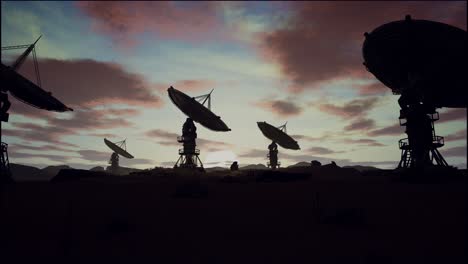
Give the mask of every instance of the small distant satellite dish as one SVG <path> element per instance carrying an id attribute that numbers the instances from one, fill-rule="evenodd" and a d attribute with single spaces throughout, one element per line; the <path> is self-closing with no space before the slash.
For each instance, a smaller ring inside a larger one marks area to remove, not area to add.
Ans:
<path id="1" fill-rule="evenodd" d="M 116 144 L 110 141 L 105 138 L 104 137 L 104 141 L 107 146 L 116 153 L 124 157 L 129 159 L 133 159 L 134 157 L 124 149 Z M 125 140 L 121 142 L 124 144 L 125 144 Z"/>
<path id="2" fill-rule="evenodd" d="M 301 149 L 300 148 L 297 142 L 291 137 L 281 130 L 281 129 L 271 125 L 266 122 L 257 122 L 259 128 L 265 137 L 277 143 L 282 147 L 288 149 L 297 150 Z M 285 128 L 285 124 L 284 126 L 280 126 Z"/>
<path id="3" fill-rule="evenodd" d="M 212 111 L 197 100 L 176 89 L 171 86 L 168 90 L 168 93 L 171 100 L 181 111 L 194 121 L 199 123 L 205 127 L 211 130 L 216 131 L 231 131 L 219 116 L 215 115 Z M 211 93 L 202 97 L 205 97 L 205 101 L 210 99 Z"/>

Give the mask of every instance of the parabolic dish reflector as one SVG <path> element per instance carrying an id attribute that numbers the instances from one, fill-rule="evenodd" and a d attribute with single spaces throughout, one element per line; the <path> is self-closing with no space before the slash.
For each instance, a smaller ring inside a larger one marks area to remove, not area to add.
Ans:
<path id="1" fill-rule="evenodd" d="M 32 106 L 50 111 L 62 112 L 69 111 L 74 111 L 47 92 L 38 86 L 19 74 L 11 68 L 6 66 L 3 63 L 1 66 L 2 90 L 6 90 L 10 92 L 14 97 L 23 102 Z"/>
<path id="2" fill-rule="evenodd" d="M 169 97 L 174 104 L 185 114 L 194 121 L 198 123 L 211 130 L 218 131 L 232 131 L 227 126 L 221 119 L 220 117 L 216 115 L 210 110 L 200 103 L 193 98 L 180 91 L 176 89 L 171 86 L 168 90 Z"/>
<path id="3" fill-rule="evenodd" d="M 291 137 L 281 130 L 276 127 L 269 124 L 265 122 L 257 122 L 258 126 L 263 134 L 264 136 L 277 143 L 282 147 L 288 149 L 299 150 L 300 148 L 297 142 Z"/>
<path id="4" fill-rule="evenodd" d="M 466 99 L 468 95 L 466 69 L 468 65 L 467 50 L 467 31 L 447 24 L 433 21 L 411 19 L 408 15 L 405 20 L 395 21 L 384 24 L 365 35 L 362 52 L 365 65 L 370 72 L 380 81 L 398 95 L 413 86 L 413 92 L 418 92 L 420 97 L 424 99 L 424 103 L 430 103 L 437 107 L 467 107 L 468 103 Z"/>
<path id="5" fill-rule="evenodd" d="M 135 158 L 125 150 L 121 148 L 112 142 L 104 138 L 104 141 L 107 146 L 116 153 L 124 157 L 131 159 Z"/>

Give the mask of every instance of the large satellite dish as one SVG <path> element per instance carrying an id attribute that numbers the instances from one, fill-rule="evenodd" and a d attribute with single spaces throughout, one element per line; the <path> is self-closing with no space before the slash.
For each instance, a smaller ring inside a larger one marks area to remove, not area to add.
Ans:
<path id="1" fill-rule="evenodd" d="M 41 109 L 58 112 L 73 111 L 73 109 L 67 106 L 51 95 L 51 93 L 44 90 L 35 84 L 19 74 L 10 67 L 6 66 L 2 63 L 1 68 L 1 72 L 2 84 L 9 92 L 12 95 L 17 99 L 31 106 Z"/>
<path id="2" fill-rule="evenodd" d="M 58 112 L 73 111 L 73 109 L 68 107 L 57 99 L 49 92 L 47 92 L 41 88 L 41 84 L 37 59 L 35 50 L 35 46 L 41 37 L 41 35 L 33 44 L 25 45 L 2 47 L 2 50 L 7 50 L 27 48 L 19 58 L 13 63 L 11 67 L 5 65 L 1 62 L 1 72 L 2 84 L 1 91 L 5 92 L 9 91 L 9 93 L 19 100 L 31 106 L 41 109 Z M 32 51 L 37 81 L 37 85 L 20 75 L 17 71 L 21 66 Z"/>
<path id="3" fill-rule="evenodd" d="M 134 157 L 124 149 L 116 144 L 110 141 L 105 138 L 104 137 L 104 141 L 107 146 L 116 153 L 124 157 L 129 159 L 133 159 Z M 125 141 L 126 140 L 122 141 L 125 145 Z"/>
<path id="4" fill-rule="evenodd" d="M 10 171 L 8 155 L 8 144 L 1 141 L 1 122 L 8 122 L 9 118 L 9 114 L 8 111 L 11 105 L 7 92 L 13 95 L 14 97 L 28 105 L 41 109 L 58 112 L 73 111 L 73 109 L 68 107 L 53 96 L 41 88 L 41 84 L 38 65 L 38 61 L 36 55 L 35 46 L 41 37 L 41 35 L 33 44 L 25 45 L 2 47 L 2 51 L 5 50 L 20 49 L 27 48 L 14 62 L 11 66 L 7 66 L 1 63 L 0 74 L 2 84 L 0 87 L 0 176 L 7 175 L 8 178 L 11 174 Z M 25 61 L 32 51 L 37 84 L 35 84 L 19 74 L 17 71 Z"/>
<path id="5" fill-rule="evenodd" d="M 439 22 L 423 20 L 413 20 L 409 14 L 404 20 L 396 21 L 381 25 L 369 33 L 364 34 L 365 38 L 362 51 L 365 66 L 377 79 L 392 90 L 394 94 L 400 94 L 398 101 L 400 108 L 400 126 L 406 126 L 405 132 L 409 137 L 399 140 L 399 146 L 402 152 L 398 168 L 421 168 L 437 166 L 448 167 L 447 163 L 437 149 L 444 146 L 444 138 L 435 134 L 434 124 L 439 118 L 436 108 L 445 107 L 466 108 L 468 104 L 467 77 L 466 73 L 467 59 L 467 31 Z"/>
<path id="6" fill-rule="evenodd" d="M 291 137 L 284 132 L 279 128 L 271 125 L 266 122 L 257 122 L 259 128 L 265 137 L 277 143 L 282 147 L 288 149 L 297 150 L 301 149 L 300 148 L 297 142 Z M 285 124 L 284 126 L 280 126 L 285 128 Z"/>
<path id="7" fill-rule="evenodd" d="M 180 91 L 176 89 L 171 86 L 168 90 L 169 97 L 174 104 L 185 114 L 194 121 L 199 123 L 205 127 L 211 130 L 218 131 L 231 131 L 219 116 L 215 115 L 210 109 L 210 100 L 209 103 L 209 108 L 205 107 L 203 104 L 196 100 L 197 96 L 193 98 Z M 203 96 L 205 101 L 210 99 L 210 94 Z"/>
<path id="8" fill-rule="evenodd" d="M 467 64 L 467 31 L 439 22 L 424 20 L 416 20 L 407 15 L 405 20 L 395 21 L 381 25 L 369 33 L 365 33 L 365 38 L 362 51 L 365 66 L 376 78 L 392 90 L 396 94 L 413 93 L 426 103 L 438 107 L 459 107 L 463 108 L 468 106 L 468 85 L 466 72 Z"/>

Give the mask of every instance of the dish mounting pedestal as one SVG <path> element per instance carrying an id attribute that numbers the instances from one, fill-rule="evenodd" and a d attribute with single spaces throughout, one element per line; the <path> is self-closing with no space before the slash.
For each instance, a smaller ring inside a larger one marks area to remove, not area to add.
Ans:
<path id="1" fill-rule="evenodd" d="M 439 120 L 439 115 L 434 108 L 431 109 L 422 104 L 415 104 L 400 111 L 400 126 L 406 126 L 406 130 L 405 132 L 408 136 L 408 138 L 404 138 L 399 141 L 399 147 L 402 151 L 401 155 L 401 159 L 397 168 L 420 168 L 437 165 L 447 167 L 449 166 L 443 157 L 437 149 L 440 147 L 444 146 L 444 138 L 440 136 L 435 136 L 434 121 Z"/>
<path id="2" fill-rule="evenodd" d="M 279 168 L 280 164 L 280 163 L 278 160 L 278 145 L 275 143 L 277 142 L 272 141 L 272 143 L 268 146 L 269 152 L 270 153 L 266 156 L 269 160 L 268 164 L 267 162 L 267 167 L 269 167 L 272 169 L 274 169 Z"/>
<path id="3" fill-rule="evenodd" d="M 196 137 L 197 139 L 196 127 L 192 119 L 188 117 L 183 126 L 182 132 L 182 136 L 178 137 L 177 139 L 179 143 L 183 143 L 183 148 L 179 150 L 179 157 L 174 166 L 174 168 L 184 168 L 195 169 L 199 167 L 203 170 L 203 165 L 199 157 L 200 151 L 199 149 L 196 149 Z"/>
<path id="4" fill-rule="evenodd" d="M 8 122 L 9 117 L 8 110 L 11 104 L 8 99 L 8 95 L 2 91 L 0 94 L 0 182 L 10 182 L 12 181 L 8 155 L 8 144 L 2 142 L 2 131 L 1 133 L 2 126 L 2 122 Z"/>

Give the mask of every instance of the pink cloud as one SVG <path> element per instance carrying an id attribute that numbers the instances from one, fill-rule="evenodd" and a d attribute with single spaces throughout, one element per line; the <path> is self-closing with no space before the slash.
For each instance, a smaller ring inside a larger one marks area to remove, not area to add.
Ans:
<path id="1" fill-rule="evenodd" d="M 114 63 L 100 62 L 92 60 L 65 60 L 45 59 L 39 61 L 43 89 L 51 92 L 57 98 L 67 105 L 73 108 L 79 108 L 116 103 L 137 106 L 141 106 L 158 108 L 162 106 L 162 102 L 161 98 L 151 92 L 156 89 L 155 85 L 147 81 L 142 75 L 128 72 L 121 65 Z M 52 114 L 45 111 L 38 111 L 34 108 L 27 106 L 23 106 L 15 103 L 10 110 L 27 116 L 35 116 L 39 117 L 52 116 Z M 27 60 L 18 72 L 32 81 L 35 81 L 34 67 L 31 60 Z"/>
<path id="2" fill-rule="evenodd" d="M 207 91 L 211 89 L 216 88 L 216 82 L 212 80 L 202 79 L 197 80 L 193 79 L 189 79 L 187 80 L 179 80 L 171 84 L 159 84 L 158 83 L 157 88 L 162 91 L 166 91 L 170 86 L 172 86 L 177 89 L 183 91 Z"/>
<path id="3" fill-rule="evenodd" d="M 66 142 L 63 138 L 67 136 L 76 135 L 82 132 L 89 132 L 104 129 L 109 129 L 123 127 L 132 127 L 134 124 L 128 120 L 127 116 L 132 116 L 138 114 L 139 112 L 133 109 L 107 109 L 101 110 L 84 108 L 82 109 L 76 110 L 72 113 L 70 118 L 51 118 L 45 119 L 48 123 L 45 125 L 40 125 L 29 123 L 11 123 L 15 129 L 4 129 L 2 132 L 7 136 L 16 137 L 28 141 L 46 142 L 58 146 L 79 147 L 71 142 Z"/>
<path id="4" fill-rule="evenodd" d="M 116 138 L 117 136 L 117 135 L 109 133 L 92 133 L 87 135 L 88 136 L 90 136 L 102 138 Z"/>
<path id="5" fill-rule="evenodd" d="M 372 98 L 358 99 L 347 102 L 342 105 L 338 105 L 326 103 L 320 104 L 317 106 L 320 111 L 343 118 L 344 119 L 355 118 L 360 116 L 364 116 L 376 105 L 378 101 L 378 97 L 370 97 Z"/>
<path id="6" fill-rule="evenodd" d="M 354 144 L 370 146 L 380 147 L 381 146 L 385 146 L 384 144 L 380 143 L 375 140 L 371 139 L 343 139 L 343 142 L 347 144 Z"/>
<path id="7" fill-rule="evenodd" d="M 48 125 L 56 128 L 65 127 L 70 130 L 76 131 L 81 130 L 88 130 L 109 129 L 121 127 L 132 127 L 134 124 L 126 118 L 121 115 L 113 115 L 108 113 L 108 110 L 96 110 L 93 109 L 89 110 L 77 110 L 73 113 L 73 117 L 69 119 L 51 119 L 48 121 Z"/>
<path id="8" fill-rule="evenodd" d="M 357 130 L 362 130 L 367 131 L 375 127 L 375 121 L 371 119 L 363 118 L 358 118 L 350 123 L 350 124 L 344 127 L 345 132 L 346 131 Z"/>
<path id="9" fill-rule="evenodd" d="M 31 141 L 44 142 L 60 146 L 73 147 L 79 147 L 72 143 L 63 141 L 62 137 L 66 135 L 73 134 L 71 130 L 63 128 L 49 127 L 39 127 L 36 129 L 21 128 L 21 124 L 13 124 L 15 127 L 15 129 L 3 129 L 2 134 L 8 137 L 13 137 L 20 138 L 24 140 Z"/>
<path id="10" fill-rule="evenodd" d="M 364 40 L 363 33 L 371 31 L 382 24 L 397 20 L 403 20 L 406 14 L 411 14 L 413 18 L 433 20 L 450 24 L 466 29 L 466 2 L 399 2 L 389 1 L 385 2 L 377 1 L 345 2 L 331 1 L 313 2 L 296 2 L 290 5 L 294 13 L 287 27 L 263 34 L 262 48 L 261 53 L 271 61 L 278 63 L 284 75 L 293 81 L 290 91 L 298 93 L 306 89 L 319 89 L 322 83 L 339 78 L 353 76 L 363 76 L 370 79 L 376 79 L 371 74 L 366 72 L 361 54 L 362 44 Z"/>
<path id="11" fill-rule="evenodd" d="M 367 134 L 370 136 L 381 136 L 392 135 L 390 136 L 396 135 L 400 135 L 404 134 L 405 128 L 399 125 L 401 124 L 397 123 L 396 124 L 386 127 L 378 129 L 373 130 L 368 132 Z"/>
<path id="12" fill-rule="evenodd" d="M 328 148 L 320 147 L 311 147 L 306 150 L 306 151 L 312 154 L 324 155 L 331 154 L 342 153 L 345 151 L 338 151 L 332 150 Z"/>
<path id="13" fill-rule="evenodd" d="M 386 94 L 390 92 L 390 89 L 381 83 L 379 82 L 375 82 L 370 84 L 365 85 L 361 85 L 356 87 L 358 90 L 358 94 L 362 96 L 370 96 L 381 95 Z"/>
<path id="14" fill-rule="evenodd" d="M 35 153 L 35 154 L 19 152 L 15 149 L 13 148 L 9 150 L 9 154 L 10 158 L 15 159 L 25 159 L 38 158 L 42 158 L 57 162 L 61 162 L 64 163 L 68 161 L 72 157 L 62 155 L 44 154 L 39 154 Z"/>
<path id="15" fill-rule="evenodd" d="M 254 105 L 270 112 L 277 116 L 282 117 L 296 116 L 302 113 L 303 109 L 294 102 L 290 101 L 282 100 L 265 100 L 258 102 L 254 103 Z"/>
<path id="16" fill-rule="evenodd" d="M 439 112 L 439 117 L 440 119 L 435 123 L 442 123 L 452 121 L 456 121 L 467 120 L 467 109 L 459 108 L 455 108 L 453 109 L 449 109 L 442 111 Z"/>
<path id="17" fill-rule="evenodd" d="M 445 142 L 452 141 L 465 140 L 466 142 L 467 138 L 467 131 L 468 130 L 464 129 L 451 134 L 444 136 Z"/>
<path id="18" fill-rule="evenodd" d="M 466 146 L 461 146 L 449 148 L 444 148 L 440 149 L 440 153 L 441 152 L 443 156 L 452 157 L 466 157 L 467 155 L 467 146 L 465 145 Z"/>
<path id="19" fill-rule="evenodd" d="M 314 137 L 305 135 L 301 135 L 295 134 L 297 135 L 289 135 L 293 138 L 297 140 L 306 140 L 311 142 L 322 141 L 327 139 L 331 136 L 327 134 L 326 134 L 322 136 L 318 137 Z"/>
<path id="20" fill-rule="evenodd" d="M 142 34 L 153 34 L 162 38 L 166 38 L 195 41 L 201 41 L 216 34 L 222 35 L 222 31 L 219 27 L 219 22 L 216 15 L 218 3 L 209 1 L 192 2 L 164 1 L 78 1 L 75 5 L 92 19 L 92 25 L 94 30 L 111 36 L 113 40 L 123 47 L 132 47 L 138 44 L 137 37 Z"/>
<path id="21" fill-rule="evenodd" d="M 181 90 L 193 91 L 206 90 L 212 88 L 214 88 L 215 84 L 215 82 L 210 80 L 181 80 L 183 81 L 178 81 L 175 83 L 176 87 L 183 89 Z"/>
<path id="22" fill-rule="evenodd" d="M 9 146 L 10 148 L 14 148 L 17 152 L 17 150 L 25 150 L 44 151 L 52 151 L 71 152 L 75 152 L 75 150 L 64 148 L 58 145 L 47 144 L 39 146 L 34 146 L 31 144 L 26 145 L 20 144 L 14 144 Z"/>

